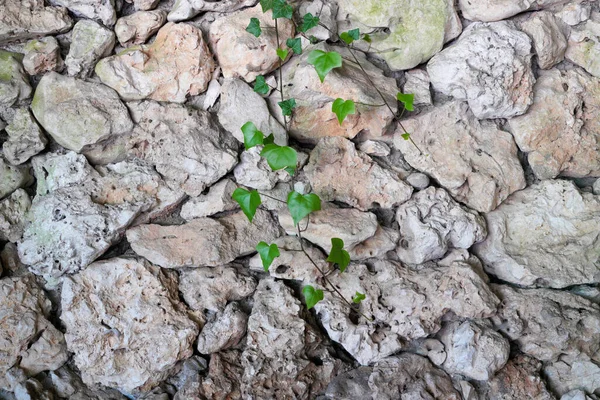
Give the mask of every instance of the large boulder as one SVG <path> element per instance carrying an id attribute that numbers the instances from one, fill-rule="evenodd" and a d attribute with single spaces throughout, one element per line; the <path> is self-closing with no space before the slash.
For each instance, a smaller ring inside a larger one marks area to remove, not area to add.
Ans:
<path id="1" fill-rule="evenodd" d="M 469 0 L 458 0 L 459 7 L 463 14 L 464 18 L 474 21 L 497 21 L 508 18 L 515 15 L 528 10 L 534 10 L 547 7 L 564 2 L 564 0 L 479 0 L 475 1 Z"/>
<path id="2" fill-rule="evenodd" d="M 8 0 L 0 0 L 0 43 L 6 43 L 12 41 L 19 41 L 47 35 L 65 32 L 71 28 L 73 22 L 65 8 L 59 7 L 45 6 L 44 0 L 22 0 L 18 1 Z"/>
<path id="3" fill-rule="evenodd" d="M 468 26 L 455 43 L 433 57 L 426 66 L 434 89 L 454 98 L 467 101 L 475 116 L 480 119 L 497 118 L 508 118 L 523 114 L 533 102 L 533 86 L 535 79 L 531 69 L 531 40 L 526 34 L 518 30 L 512 22 L 498 22 L 494 23 L 474 23 Z"/>

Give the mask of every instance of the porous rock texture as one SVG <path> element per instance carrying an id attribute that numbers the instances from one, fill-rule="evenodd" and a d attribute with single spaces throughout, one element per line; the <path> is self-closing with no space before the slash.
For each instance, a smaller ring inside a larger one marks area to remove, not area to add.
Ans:
<path id="1" fill-rule="evenodd" d="M 0 43 L 29 39 L 41 36 L 65 32 L 70 29 L 73 23 L 66 9 L 62 7 L 46 6 L 44 0 L 24 0 L 20 1 L 4 0 L 0 2 Z"/>

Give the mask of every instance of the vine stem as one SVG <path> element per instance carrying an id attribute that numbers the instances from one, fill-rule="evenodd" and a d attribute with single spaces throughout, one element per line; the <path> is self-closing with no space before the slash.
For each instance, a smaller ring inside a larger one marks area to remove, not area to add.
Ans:
<path id="1" fill-rule="evenodd" d="M 278 62 L 279 80 L 279 84 L 281 99 L 282 102 L 284 102 L 283 86 L 282 67 L 282 61 L 280 57 L 278 55 Z M 280 47 L 280 41 L 278 29 L 278 19 L 275 19 L 275 27 L 277 46 L 278 50 Z M 284 125 L 287 129 L 288 124 L 286 115 L 283 115 L 284 123 Z"/>

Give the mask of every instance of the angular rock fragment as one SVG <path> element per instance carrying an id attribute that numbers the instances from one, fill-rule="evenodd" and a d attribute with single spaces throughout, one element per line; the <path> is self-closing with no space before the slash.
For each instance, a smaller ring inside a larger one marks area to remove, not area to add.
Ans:
<path id="1" fill-rule="evenodd" d="M 17 165 L 22 164 L 43 150 L 47 144 L 47 140 L 37 123 L 32 116 L 29 110 L 25 108 L 19 108 L 16 111 L 12 121 L 6 128 L 6 132 L 8 135 L 8 140 L 4 142 L 2 147 L 5 158 L 13 165 Z"/>
<path id="2" fill-rule="evenodd" d="M 457 200 L 480 212 L 487 212 L 493 210 L 512 193 L 525 187 L 524 172 L 517 155 L 517 148 L 511 135 L 498 129 L 495 124 L 485 121 L 479 122 L 470 111 L 466 103 L 451 102 L 418 116 L 403 121 L 403 125 L 411 133 L 411 137 L 418 147 L 401 137 L 403 130 L 398 130 L 394 137 L 394 144 L 402 153 L 411 166 L 431 176 Z"/>
<path id="3" fill-rule="evenodd" d="M 406 71 L 406 81 L 403 92 L 409 94 L 414 94 L 414 105 L 429 105 L 433 104 L 430 89 L 430 79 L 428 74 L 425 70 L 417 69 Z"/>
<path id="4" fill-rule="evenodd" d="M 569 38 L 567 50 L 565 56 L 568 60 L 582 67 L 591 74 L 600 79 L 600 63 L 598 62 L 600 55 L 600 13 L 595 12 L 591 14 L 591 18 L 585 22 L 582 26 L 572 28 Z"/>
<path id="5" fill-rule="evenodd" d="M 31 201 L 27 193 L 22 189 L 17 189 L 7 198 L 1 201 L 0 202 L 0 241 L 17 242 L 23 235 L 26 214 L 31 205 Z"/>
<path id="6" fill-rule="evenodd" d="M 13 105 L 21 103 L 32 95 L 32 90 L 27 76 L 20 61 L 21 57 L 19 54 L 6 51 L 0 49 L 0 106 L 5 106 L 9 107 Z"/>
<path id="7" fill-rule="evenodd" d="M 150 99 L 160 101 L 183 103 L 188 95 L 198 95 L 206 90 L 215 67 L 215 63 L 199 29 L 189 24 L 178 24 L 168 23 L 159 30 L 155 40 L 152 44 L 132 47 L 117 55 L 105 58 L 96 64 L 95 71 L 102 82 L 116 90 L 124 100 L 135 100 Z"/>
<path id="8" fill-rule="evenodd" d="M 154 11 L 139 11 L 135 13 L 118 19 L 114 29 L 117 38 L 120 44 L 125 47 L 143 44 L 165 24 L 167 13 L 163 10 L 158 10 Z"/>
<path id="9" fill-rule="evenodd" d="M 216 315 L 214 321 L 208 321 L 202 330 L 198 338 L 197 351 L 202 354 L 210 354 L 225 350 L 237 345 L 246 333 L 248 318 L 247 314 L 242 311 L 236 303 L 230 303 L 223 312 Z"/>
<path id="10" fill-rule="evenodd" d="M 51 371 L 48 375 L 52 385 L 52 389 L 56 394 L 62 398 L 67 398 L 75 400 L 125 400 L 128 398 L 114 389 L 104 387 L 100 389 L 94 390 L 87 387 L 82 381 L 80 376 L 66 365 L 54 371 Z"/>
<path id="11" fill-rule="evenodd" d="M 38 39 L 34 39 L 28 42 L 24 48 L 25 54 L 23 60 L 23 66 L 29 75 L 36 75 L 50 71 L 60 71 L 64 65 L 61 55 L 61 50 L 57 40 L 52 35 Z"/>
<path id="12" fill-rule="evenodd" d="M 545 69 L 549 69 L 563 60 L 567 46 L 567 40 L 560 26 L 552 13 L 543 11 L 534 13 L 526 20 L 520 24 L 522 30 L 531 37 L 537 55 L 540 68 Z"/>
<path id="13" fill-rule="evenodd" d="M 568 360 L 560 360 L 544 367 L 543 371 L 548 383 L 549 388 L 555 393 L 560 396 L 564 396 L 569 392 L 578 389 L 582 389 L 588 393 L 593 393 L 600 388 L 600 364 L 587 359 L 587 357 L 578 357 L 571 361 L 567 359 L 570 357 L 564 357 Z M 588 400 L 584 397 L 580 397 L 581 400 Z M 562 400 L 566 397 L 561 397 Z"/>
<path id="14" fill-rule="evenodd" d="M 475 1 L 465 0 L 457 0 L 464 18 L 474 21 L 484 21 L 488 22 L 502 20 L 528 10 L 534 10 L 549 7 L 564 2 L 563 0 L 479 0 Z"/>
<path id="15" fill-rule="evenodd" d="M 70 11 L 77 16 L 98 21 L 104 25 L 110 27 L 114 25 L 116 21 L 116 12 L 113 0 L 49 0 L 50 4 L 66 7 Z"/>
<path id="16" fill-rule="evenodd" d="M 544 380 L 540 375 L 541 363 L 530 357 L 518 353 L 515 357 L 508 361 L 505 367 L 487 382 L 485 390 L 486 399 L 495 400 L 524 399 L 547 400 L 553 400 L 557 398 L 546 388 Z"/>
<path id="17" fill-rule="evenodd" d="M 207 217 L 221 212 L 235 210 L 240 206 L 232 199 L 232 194 L 238 186 L 231 179 L 224 179 L 210 187 L 208 193 L 188 200 L 183 206 L 180 213 L 181 217 L 188 221 L 197 218 Z"/>
<path id="18" fill-rule="evenodd" d="M 533 185 L 522 191 L 515 193 L 496 210 L 486 215 L 489 233 L 487 239 L 474 247 L 474 251 L 483 261 L 487 272 L 505 281 L 523 286 L 535 286 L 561 288 L 576 284 L 595 283 L 600 282 L 600 268 L 598 264 L 600 248 L 600 244 L 597 239 L 600 231 L 597 221 L 600 216 L 600 198 L 589 193 L 581 193 L 572 182 L 559 180 L 548 180 Z"/>
<path id="19" fill-rule="evenodd" d="M 386 253 L 395 250 L 401 235 L 397 230 L 385 227 L 379 226 L 373 236 L 358 244 L 348 251 L 352 260 L 364 260 L 370 258 L 386 258 Z"/>
<path id="20" fill-rule="evenodd" d="M 533 102 L 533 86 L 535 79 L 531 69 L 531 41 L 526 34 L 516 29 L 514 23 L 505 21 L 493 23 L 476 23 L 469 25 L 455 43 L 432 58 L 428 64 L 427 69 L 434 89 L 457 99 L 467 101 L 477 119 L 507 118 L 523 114 Z"/>
<path id="21" fill-rule="evenodd" d="M 165 379 L 173 372 L 177 362 L 191 356 L 193 352 L 192 345 L 198 333 L 198 326 L 186 316 L 184 305 L 179 302 L 177 293 L 170 290 L 163 282 L 166 278 L 160 270 L 147 263 L 133 259 L 115 258 L 95 263 L 84 271 L 64 281 L 61 299 L 62 309 L 61 318 L 67 330 L 65 337 L 69 351 L 74 353 L 74 361 L 81 373 L 83 380 L 87 385 L 100 384 L 118 389 L 125 392 L 147 391 Z"/>
<path id="22" fill-rule="evenodd" d="M 208 375 L 202 380 L 201 387 L 201 395 L 208 399 L 242 399 L 241 392 L 241 378 L 243 374 L 243 369 L 240 363 L 241 351 L 237 350 L 229 350 L 213 354 L 210 358 L 209 371 Z M 175 400 L 185 400 L 191 397 L 185 392 L 182 397 L 176 397 Z"/>
<path id="23" fill-rule="evenodd" d="M 16 190 L 27 186 L 32 182 L 32 178 L 29 172 L 29 166 L 25 165 L 21 166 L 16 166 L 10 165 L 0 154 L 0 199 L 4 198 L 12 193 Z"/>
<path id="24" fill-rule="evenodd" d="M 250 6 L 254 6 L 256 4 L 256 0 L 222 0 L 217 2 L 209 0 L 178 0 L 173 6 L 168 16 L 168 21 L 177 22 L 187 20 L 203 12 L 228 13 Z M 136 9 L 151 9 L 140 7 L 139 3 L 148 2 L 151 0 L 135 0 Z"/>
<path id="25" fill-rule="evenodd" d="M 18 1 L 4 0 L 0 2 L 0 44 L 12 41 L 17 41 L 31 39 L 36 37 L 65 32 L 70 29 L 73 23 L 66 9 L 62 7 L 45 6 L 44 0 L 22 0 Z"/>
<path id="26" fill-rule="evenodd" d="M 91 75 L 97 61 L 111 54 L 115 44 L 115 36 L 114 32 L 91 20 L 80 20 L 74 25 L 71 35 L 71 43 L 68 54 L 65 60 L 68 75 L 72 76 L 84 78 Z"/>
<path id="27" fill-rule="evenodd" d="M 574 26 L 589 19 L 591 14 L 591 4 L 585 2 L 581 2 L 570 2 L 565 5 L 560 12 L 556 14 L 566 25 Z"/>
<path id="28" fill-rule="evenodd" d="M 262 146 L 257 146 L 241 153 L 240 157 L 240 161 L 233 171 L 237 184 L 260 190 L 272 190 L 278 182 L 286 182 L 291 180 L 290 174 L 284 170 L 274 171 L 268 164 L 265 158 L 260 155 L 263 148 Z"/>
<path id="29" fill-rule="evenodd" d="M 441 258 L 452 248 L 468 249 L 474 244 L 485 239 L 487 232 L 484 218 L 475 212 L 455 202 L 445 190 L 441 188 L 430 187 L 425 190 L 418 192 L 407 202 L 398 207 L 396 215 L 400 233 L 400 243 L 396 251 L 401 261 L 413 264 L 420 264 L 424 262 Z"/>

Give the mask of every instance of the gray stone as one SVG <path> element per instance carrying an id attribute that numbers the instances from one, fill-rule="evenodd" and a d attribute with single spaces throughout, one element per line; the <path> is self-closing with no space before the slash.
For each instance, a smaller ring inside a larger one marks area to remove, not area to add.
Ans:
<path id="1" fill-rule="evenodd" d="M 65 7 L 74 14 L 79 17 L 96 20 L 100 22 L 104 25 L 110 27 L 114 25 L 116 21 L 116 11 L 114 5 L 114 0 L 48 0 L 53 5 L 61 6 Z"/>
<path id="2" fill-rule="evenodd" d="M 563 60 L 567 46 L 567 40 L 553 14 L 550 12 L 543 11 L 534 13 L 526 20 L 520 24 L 522 30 L 531 37 L 538 59 L 538 65 L 543 69 L 549 69 Z"/>
<path id="3" fill-rule="evenodd" d="M 508 18 L 515 15 L 528 10 L 534 10 L 549 7 L 564 2 L 564 0 L 479 0 L 475 1 L 463 0 L 457 0 L 464 18 L 474 21 L 496 21 Z"/>
<path id="4" fill-rule="evenodd" d="M 40 382 L 32 378 L 20 383 L 16 386 L 14 390 L 15 400 L 54 400 L 55 397 L 52 391 L 45 388 L 43 386 Z"/>
<path id="5" fill-rule="evenodd" d="M 240 161 L 233 171 L 237 184 L 260 190 L 270 190 L 274 188 L 278 182 L 287 182 L 291 180 L 290 174 L 284 170 L 273 171 L 267 162 L 265 158 L 260 155 L 263 148 L 262 146 L 256 146 L 248 150 L 243 151 L 240 156 Z"/>
<path id="6" fill-rule="evenodd" d="M 47 140 L 37 123 L 32 116 L 30 112 L 27 108 L 20 108 L 16 111 L 11 123 L 5 128 L 8 135 L 8 140 L 4 142 L 2 147 L 5 158 L 13 165 L 17 165 L 22 164 L 43 150 L 47 144 Z"/>
<path id="7" fill-rule="evenodd" d="M 349 253 L 352 260 L 365 260 L 371 258 L 379 258 L 377 259 L 386 258 L 387 253 L 396 249 L 400 236 L 399 232 L 395 229 L 379 226 L 373 236 L 356 245 L 349 250 Z"/>
<path id="8" fill-rule="evenodd" d="M 26 100 L 31 97 L 32 89 L 27 76 L 20 61 L 21 54 L 0 50 L 0 106 L 4 106 L 9 107 L 13 105 L 22 103 Z"/>
<path id="9" fill-rule="evenodd" d="M 65 32 L 70 29 L 73 23 L 65 8 L 46 6 L 43 0 L 24 0 L 18 1 L 4 0 L 0 2 L 0 43 L 6 43 L 12 41 L 19 41 L 47 35 Z"/>
<path id="10" fill-rule="evenodd" d="M 38 39 L 34 39 L 28 42 L 23 49 L 25 53 L 23 60 L 23 66 L 29 75 L 36 75 L 50 71 L 60 71 L 64 66 L 64 65 L 61 55 L 61 49 L 56 39 L 52 35 Z"/>
<path id="11" fill-rule="evenodd" d="M 414 95 L 413 104 L 416 105 L 429 105 L 433 104 L 430 89 L 430 81 L 428 73 L 424 70 L 418 69 L 407 71 L 406 76 L 406 82 L 404 86 L 404 93 Z"/>
<path id="12" fill-rule="evenodd" d="M 163 10 L 157 10 L 155 11 L 140 11 L 118 19 L 114 29 L 117 38 L 120 44 L 125 47 L 133 45 L 143 44 L 165 24 L 166 20 L 167 12 Z"/>
<path id="13" fill-rule="evenodd" d="M 180 213 L 181 217 L 188 221 L 197 218 L 207 217 L 221 212 L 235 210 L 240 206 L 232 199 L 232 194 L 238 186 L 231 179 L 224 179 L 211 186 L 207 194 L 189 199 L 183 206 Z"/>
<path id="14" fill-rule="evenodd" d="M 17 189 L 8 197 L 0 202 L 0 240 L 12 242 L 17 242 L 22 236 L 24 228 L 26 214 L 32 204 L 27 193 L 22 189 Z"/>
<path id="15" fill-rule="evenodd" d="M 417 172 L 413 173 L 412 173 L 405 178 L 405 181 L 415 188 L 415 189 L 420 190 L 426 189 L 429 185 L 430 184 L 430 180 L 428 176 L 422 173 Z"/>
<path id="16" fill-rule="evenodd" d="M 91 20 L 80 20 L 75 25 L 71 33 L 71 43 L 68 54 L 65 60 L 68 74 L 72 76 L 84 78 L 90 76 L 97 61 L 111 54 L 115 44 L 115 36 L 114 32 Z"/>
<path id="17" fill-rule="evenodd" d="M 578 25 L 580 23 L 588 20 L 591 14 L 591 4 L 585 3 L 581 1 L 567 3 L 557 15 L 565 24 L 572 26 Z"/>
<path id="18" fill-rule="evenodd" d="M 215 2 L 208 0 L 179 0 L 175 2 L 168 16 L 168 21 L 177 22 L 187 20 L 203 12 L 228 13 L 250 6 L 254 6 L 257 2 L 257 0 L 223 0 Z M 142 1 L 139 0 L 135 0 L 136 8 L 141 9 L 145 9 L 136 5 Z"/>
<path id="19" fill-rule="evenodd" d="M 56 394 L 62 398 L 67 398 L 73 400 L 126 400 L 127 398 L 115 389 L 105 388 L 94 390 L 90 389 L 82 382 L 81 377 L 65 364 L 64 366 L 54 371 L 49 372 L 48 377 L 52 384 L 52 389 Z"/>
<path id="20" fill-rule="evenodd" d="M 515 357 L 508 361 L 505 367 L 489 380 L 484 387 L 484 399 L 495 400 L 531 399 L 540 400 L 555 400 L 556 398 L 546 387 L 544 379 L 540 375 L 541 363 L 534 359 L 517 353 Z"/>
<path id="21" fill-rule="evenodd" d="M 0 156 L 0 199 L 5 198 L 16 190 L 27 186 L 33 181 L 29 171 L 30 169 L 28 165 L 14 166 L 7 163 L 4 157 Z"/>
<path id="22" fill-rule="evenodd" d="M 600 366 L 598 362 L 594 362 L 584 357 L 577 357 L 571 361 L 566 357 L 567 360 L 560 360 L 544 367 L 543 371 L 548 383 L 549 388 L 563 399 L 568 398 L 567 393 L 577 389 L 581 389 L 586 392 L 591 394 L 596 392 L 600 387 Z M 579 400 L 587 400 L 585 396 L 579 396 Z"/>
<path id="23" fill-rule="evenodd" d="M 232 302 L 227 306 L 223 312 L 216 315 L 214 321 L 208 321 L 202 330 L 198 338 L 197 345 L 198 352 L 202 354 L 212 354 L 236 346 L 244 336 L 246 332 L 248 318 L 247 314 L 242 311 L 237 304 Z"/>
<path id="24" fill-rule="evenodd" d="M 600 79 L 600 64 L 598 60 L 600 56 L 600 13 L 595 12 L 591 14 L 591 18 L 585 22 L 582 26 L 572 28 L 568 41 L 568 45 L 565 57 L 568 60 L 582 67 L 591 74 Z"/>
<path id="25" fill-rule="evenodd" d="M 596 180 L 593 185 L 593 193 L 596 195 L 600 195 L 600 178 Z"/>

